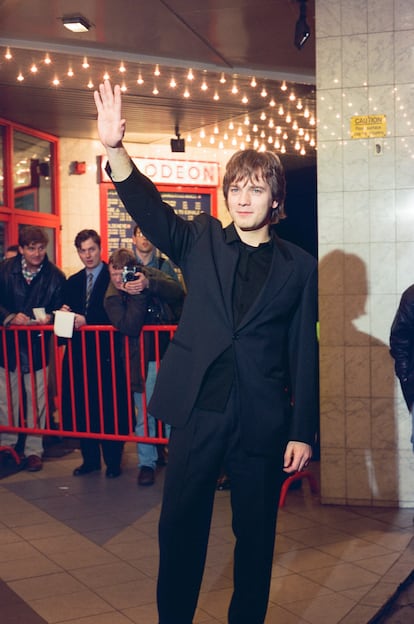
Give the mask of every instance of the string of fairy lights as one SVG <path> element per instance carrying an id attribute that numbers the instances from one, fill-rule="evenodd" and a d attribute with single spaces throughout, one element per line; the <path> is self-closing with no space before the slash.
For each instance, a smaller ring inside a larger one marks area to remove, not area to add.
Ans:
<path id="1" fill-rule="evenodd" d="M 129 63 L 98 58 L 78 57 L 39 51 L 37 59 L 31 51 L 29 64 L 27 51 L 7 47 L 2 55 L 15 69 L 15 80 L 20 84 L 27 84 L 42 78 L 50 86 L 57 89 L 74 87 L 93 91 L 104 78 L 119 83 L 122 93 L 150 98 L 175 98 L 194 104 L 210 101 L 213 112 L 215 103 L 221 104 L 219 119 L 199 124 L 196 130 L 183 130 L 182 135 L 188 144 L 198 147 L 214 147 L 220 149 L 244 149 L 249 146 L 259 150 L 271 149 L 281 153 L 294 153 L 301 156 L 308 155 L 316 150 L 316 125 L 314 89 L 308 85 L 265 79 L 251 75 L 238 74 L 185 67 L 172 67 L 158 63 Z M 227 114 L 223 114 L 223 105 L 230 107 Z"/>

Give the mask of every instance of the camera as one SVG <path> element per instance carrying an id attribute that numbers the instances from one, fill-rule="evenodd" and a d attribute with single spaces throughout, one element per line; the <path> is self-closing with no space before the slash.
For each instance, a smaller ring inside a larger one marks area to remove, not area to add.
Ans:
<path id="1" fill-rule="evenodd" d="M 138 266 L 125 266 L 123 267 L 122 276 L 122 281 L 125 282 L 133 281 L 137 279 L 138 279 L 137 274 L 141 272 L 141 268 Z"/>

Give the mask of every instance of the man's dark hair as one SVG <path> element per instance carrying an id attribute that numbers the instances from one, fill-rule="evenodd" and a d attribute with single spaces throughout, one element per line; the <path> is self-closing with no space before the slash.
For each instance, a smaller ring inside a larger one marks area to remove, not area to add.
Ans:
<path id="1" fill-rule="evenodd" d="M 115 269 L 121 269 L 125 267 L 125 266 L 130 267 L 137 266 L 138 264 L 137 260 L 134 254 L 130 249 L 124 248 L 120 248 L 112 253 L 109 259 L 108 263 Z"/>
<path id="2" fill-rule="evenodd" d="M 100 249 L 101 247 L 101 238 L 99 234 L 95 230 L 91 229 L 84 229 L 79 232 L 75 237 L 74 244 L 77 249 L 80 249 L 82 243 L 91 238 L 95 244 L 97 244 Z"/>
<path id="3" fill-rule="evenodd" d="M 49 240 L 48 236 L 42 228 L 34 226 L 25 226 L 19 231 L 18 242 L 19 246 L 23 247 L 32 244 L 41 244 L 45 246 L 48 244 Z"/>
<path id="4" fill-rule="evenodd" d="M 227 200 L 229 189 L 232 184 L 247 178 L 253 183 L 262 177 L 269 185 L 271 190 L 272 200 L 276 200 L 278 204 L 272 215 L 272 222 L 276 223 L 287 216 L 284 211 L 284 204 L 286 192 L 286 184 L 284 170 L 280 160 L 277 155 L 269 151 L 260 152 L 253 149 L 247 150 L 241 150 L 233 154 L 227 164 L 223 180 L 223 191 L 225 199 Z"/>

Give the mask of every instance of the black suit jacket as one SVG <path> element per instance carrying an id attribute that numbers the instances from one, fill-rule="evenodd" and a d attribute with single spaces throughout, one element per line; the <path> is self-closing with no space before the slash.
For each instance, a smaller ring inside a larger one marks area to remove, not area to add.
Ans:
<path id="1" fill-rule="evenodd" d="M 282 438 L 310 443 L 314 441 L 318 411 L 318 380 L 316 325 L 317 317 L 317 268 L 315 259 L 299 247 L 279 239 L 273 230 L 274 249 L 271 266 L 264 287 L 238 326 L 234 324 L 232 308 L 232 291 L 239 254 L 239 245 L 234 239 L 234 226 L 223 229 L 220 221 L 202 213 L 192 221 L 186 221 L 175 214 L 171 207 L 164 203 L 153 183 L 135 168 L 128 179 L 115 185 L 127 210 L 146 236 L 181 268 L 188 289 L 178 329 L 163 359 L 149 409 L 153 415 L 177 427 L 184 426 L 191 413 L 207 370 L 223 351 L 232 346 L 234 354 L 237 401 L 243 447 L 252 454 L 271 455 Z"/>

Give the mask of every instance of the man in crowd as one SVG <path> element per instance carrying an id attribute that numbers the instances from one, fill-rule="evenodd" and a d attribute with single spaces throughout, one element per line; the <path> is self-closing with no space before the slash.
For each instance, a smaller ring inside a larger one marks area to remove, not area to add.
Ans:
<path id="1" fill-rule="evenodd" d="M 316 331 L 317 309 L 316 262 L 306 251 L 278 238 L 272 225 L 284 216 L 285 180 L 282 165 L 274 153 L 249 150 L 232 155 L 223 180 L 224 196 L 233 222 L 225 229 L 218 220 L 202 213 L 190 222 L 179 217 L 163 200 L 151 181 L 137 170 L 122 143 L 126 126 L 121 114 L 121 89 L 105 81 L 95 93 L 100 138 L 107 153 L 111 177 L 128 212 L 150 240 L 182 269 L 187 292 L 179 327 L 163 359 L 149 407 L 154 416 L 172 425 L 159 529 L 160 560 L 157 593 L 159 624 L 192 624 L 197 603 L 205 562 L 216 483 L 222 466 L 232 482 L 231 500 L 236 541 L 234 556 L 234 590 L 228 613 L 229 624 L 264 624 L 270 585 L 279 494 L 285 475 L 305 468 L 311 457 L 317 418 L 317 350 Z"/>
<path id="2" fill-rule="evenodd" d="M 73 476 L 83 476 L 101 469 L 101 449 L 106 468 L 106 478 L 118 478 L 121 473 L 121 463 L 124 441 L 93 437 L 93 433 L 115 434 L 115 421 L 117 413 L 119 433 L 128 433 L 126 383 L 118 347 L 111 351 L 111 334 L 108 330 L 86 331 L 84 349 L 81 333 L 75 331 L 70 345 L 66 348 L 63 364 L 62 387 L 63 398 L 62 403 L 64 429 L 74 429 L 73 423 L 76 422 L 76 431 L 83 432 L 87 431 L 89 422 L 91 435 L 79 438 L 83 463 L 73 471 Z M 62 310 L 74 312 L 74 329 L 78 330 L 88 325 L 111 325 L 110 321 L 104 308 L 104 299 L 110 278 L 107 264 L 101 259 L 101 238 L 94 229 L 84 229 L 77 234 L 74 243 L 84 268 L 67 280 L 64 295 Z M 114 374 L 116 378 L 115 388 L 116 396 L 114 402 L 113 383 Z M 111 353 L 119 357 L 119 362 L 111 359 Z M 101 428 L 101 411 L 105 428 Z"/>
<path id="3" fill-rule="evenodd" d="M 408 409 L 411 415 L 412 425 L 411 441 L 414 450 L 414 285 L 410 285 L 403 293 L 400 300 L 399 306 L 392 324 L 390 335 L 390 352 L 395 362 L 395 372 L 399 380 L 404 398 Z"/>
<path id="4" fill-rule="evenodd" d="M 156 436 L 156 423 L 151 414 L 147 413 L 148 429 L 145 428 L 144 420 L 145 394 L 148 401 L 151 397 L 156 377 L 156 351 L 155 338 L 149 331 L 144 335 L 146 392 L 144 395 L 144 383 L 142 379 L 138 338 L 143 324 L 160 324 L 160 320 L 154 313 L 158 306 L 167 307 L 178 317 L 184 298 L 184 291 L 176 279 L 153 267 L 140 264 L 132 252 L 126 249 L 119 249 L 110 256 L 109 267 L 112 283 L 108 289 L 105 301 L 105 308 L 112 324 L 124 334 L 133 338 L 131 342 L 130 367 L 134 393 L 134 401 L 137 413 L 137 424 L 135 430 L 138 436 Z M 150 486 L 154 484 L 157 461 L 157 446 L 141 441 L 137 446 L 139 462 L 138 486 Z M 169 341 L 169 332 L 158 332 L 158 352 L 161 360 Z M 146 305 L 145 316 L 141 319 L 142 305 Z M 125 279 L 125 268 L 128 272 L 131 279 Z M 171 323 L 176 322 L 172 318 Z M 152 246 L 148 241 L 148 246 Z"/>
<path id="5" fill-rule="evenodd" d="M 19 235 L 19 252 L 16 256 L 4 261 L 0 266 L 0 322 L 7 327 L 20 327 L 35 324 L 47 324 L 51 322 L 53 311 L 60 308 L 63 301 L 64 274 L 49 260 L 46 252 L 48 237 L 42 228 L 32 226 L 21 228 Z M 42 346 L 42 335 L 37 331 L 19 333 L 19 348 L 16 352 L 13 332 L 6 332 L 6 353 L 3 347 L 4 343 L 0 340 L 0 422 L 4 425 L 9 423 L 8 414 L 13 414 L 12 422 L 17 426 L 19 422 L 19 411 L 22 406 L 25 410 L 24 419 L 28 427 L 44 428 L 46 411 L 47 391 L 44 380 L 48 378 L 46 367 L 49 361 L 49 343 L 50 333 L 46 332 L 44 336 L 45 344 Z M 41 436 L 28 434 L 25 439 L 25 448 L 21 453 L 27 470 L 34 472 L 42 469 L 43 444 Z M 0 444 L 14 446 L 18 440 L 16 434 L 2 434 Z M 37 308 L 44 308 L 45 316 L 37 320 L 33 311 Z M 23 390 L 26 396 L 19 398 L 19 389 Z M 8 396 L 12 401 L 9 406 Z"/>

